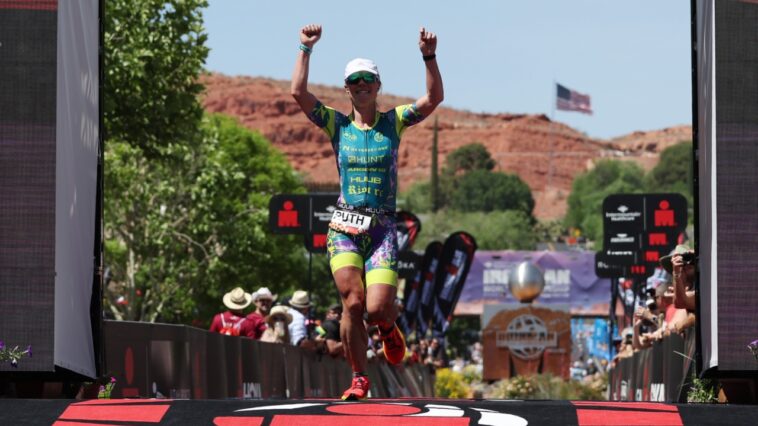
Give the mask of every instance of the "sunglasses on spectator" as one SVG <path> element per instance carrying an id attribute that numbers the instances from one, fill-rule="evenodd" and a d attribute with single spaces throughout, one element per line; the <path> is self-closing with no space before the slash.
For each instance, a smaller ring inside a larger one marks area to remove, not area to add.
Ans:
<path id="1" fill-rule="evenodd" d="M 373 74 L 368 72 L 358 72 L 353 74 L 352 74 L 346 79 L 346 83 L 352 85 L 358 84 L 362 80 L 368 84 L 373 83 L 377 81 L 377 77 Z"/>

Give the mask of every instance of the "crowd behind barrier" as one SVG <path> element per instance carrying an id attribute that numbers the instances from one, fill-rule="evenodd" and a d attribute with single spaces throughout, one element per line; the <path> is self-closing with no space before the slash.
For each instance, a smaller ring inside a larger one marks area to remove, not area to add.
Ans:
<path id="1" fill-rule="evenodd" d="M 674 332 L 659 341 L 653 342 L 652 346 L 635 352 L 632 356 L 619 359 L 617 364 L 609 371 L 609 399 L 620 401 L 650 401 L 674 403 L 679 402 L 685 402 L 694 365 L 693 361 L 695 354 L 695 328 L 686 329 L 683 336 Z"/>
<path id="2" fill-rule="evenodd" d="M 115 398 L 129 397 L 190 399 L 263 398 L 338 398 L 349 385 L 352 375 L 349 365 L 344 359 L 337 359 L 293 346 L 263 342 L 247 338 L 219 334 L 187 326 L 123 321 L 104 321 L 105 371 L 116 379 L 117 384 L 111 396 Z M 428 368 L 420 364 L 391 366 L 379 357 L 369 361 L 367 372 L 371 380 L 371 396 L 377 398 L 416 397 L 432 397 L 434 393 L 434 376 Z"/>

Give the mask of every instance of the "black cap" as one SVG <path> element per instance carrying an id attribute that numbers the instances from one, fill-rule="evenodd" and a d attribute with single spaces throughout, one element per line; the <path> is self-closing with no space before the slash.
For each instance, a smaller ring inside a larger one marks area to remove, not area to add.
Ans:
<path id="1" fill-rule="evenodd" d="M 343 308 L 342 304 L 338 303 L 336 303 L 331 305 L 330 305 L 328 309 L 329 311 L 333 311 L 337 312 L 341 314 L 343 310 Z"/>

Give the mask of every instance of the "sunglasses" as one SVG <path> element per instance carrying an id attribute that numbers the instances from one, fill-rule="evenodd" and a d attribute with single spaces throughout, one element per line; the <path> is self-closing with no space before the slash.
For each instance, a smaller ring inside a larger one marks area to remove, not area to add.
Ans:
<path id="1" fill-rule="evenodd" d="M 358 84 L 362 79 L 365 83 L 370 84 L 375 82 L 379 79 L 374 74 L 367 72 L 358 72 L 351 75 L 345 80 L 347 84 L 353 85 Z"/>

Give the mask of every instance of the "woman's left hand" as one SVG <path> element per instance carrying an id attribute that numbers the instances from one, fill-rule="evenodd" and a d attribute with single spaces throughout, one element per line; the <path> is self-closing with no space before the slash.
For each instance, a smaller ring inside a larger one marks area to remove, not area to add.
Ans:
<path id="1" fill-rule="evenodd" d="M 423 56 L 431 55 L 435 53 L 437 44 L 437 35 L 431 32 L 427 32 L 425 28 L 421 26 L 419 37 L 419 47 Z"/>

